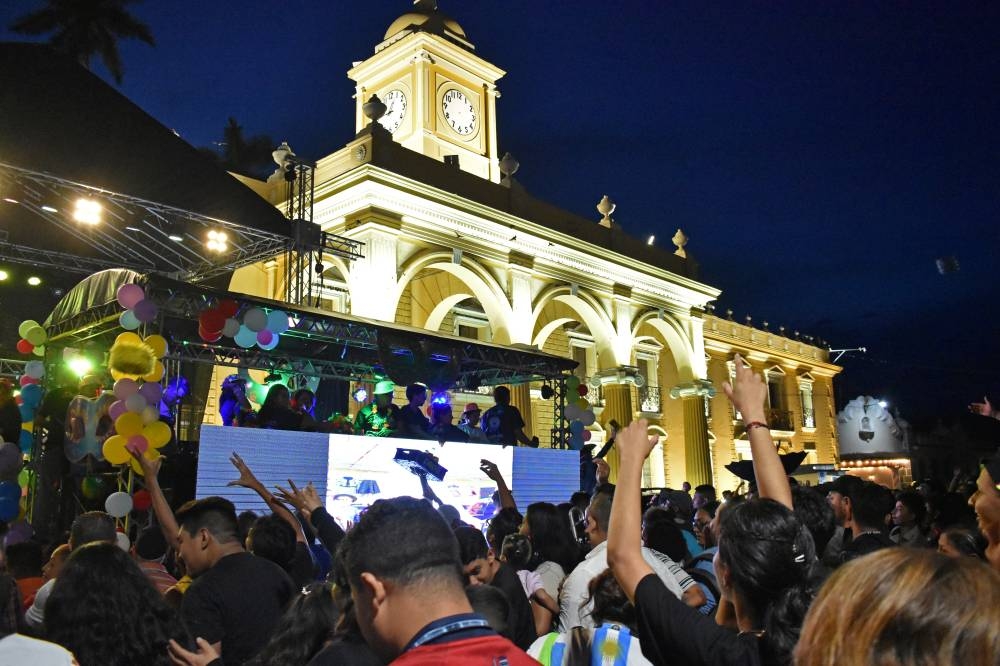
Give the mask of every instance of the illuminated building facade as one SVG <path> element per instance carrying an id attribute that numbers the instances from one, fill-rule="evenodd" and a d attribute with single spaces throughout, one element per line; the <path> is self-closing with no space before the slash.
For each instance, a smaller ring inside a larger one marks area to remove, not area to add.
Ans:
<path id="1" fill-rule="evenodd" d="M 356 137 L 315 164 L 314 221 L 325 230 L 364 243 L 363 258 L 350 263 L 326 258 L 318 286 L 319 304 L 325 309 L 506 345 L 526 345 L 576 360 L 598 420 L 590 429 L 592 443 L 603 444 L 607 421 L 626 423 L 645 416 L 662 439 L 647 465 L 646 485 L 659 487 L 714 482 L 721 488 L 735 487 L 737 480 L 721 466 L 745 454 L 738 419 L 721 417 L 728 408 L 720 387 L 733 353 L 740 351 L 782 385 L 772 409 L 792 414 L 788 429 L 775 434 L 790 447 L 814 449 L 813 463 L 833 463 L 838 451 L 832 420 L 832 378 L 837 371 L 820 348 L 721 320 L 705 312 L 721 291 L 698 280 L 697 266 L 684 249 L 688 240 L 679 229 L 669 250 L 629 237 L 613 222 L 614 203 L 595 192 L 598 215 L 588 220 L 534 198 L 513 178 L 517 161 L 498 154 L 496 102 L 503 71 L 478 56 L 460 24 L 436 10 L 434 2 L 417 2 L 413 10 L 393 22 L 371 56 L 347 72 L 356 85 Z M 552 444 L 553 404 L 541 398 L 539 385 L 512 386 L 513 400 L 544 447 Z M 233 290 L 276 297 L 288 292 L 283 267 L 274 263 L 241 269 L 233 279 Z M 264 183 L 244 181 L 272 203 L 284 209 L 288 194 L 281 172 Z M 479 391 L 455 392 L 456 413 L 470 400 L 489 407 L 491 399 Z M 797 402 L 809 389 L 809 402 Z"/>

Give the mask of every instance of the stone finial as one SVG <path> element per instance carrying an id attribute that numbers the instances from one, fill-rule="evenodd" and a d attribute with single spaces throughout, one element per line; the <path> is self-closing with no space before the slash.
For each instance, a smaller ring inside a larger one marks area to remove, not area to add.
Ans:
<path id="1" fill-rule="evenodd" d="M 506 152 L 499 162 L 499 169 L 502 176 L 501 184 L 510 185 L 512 176 L 518 171 L 520 164 L 509 152 Z"/>
<path id="2" fill-rule="evenodd" d="M 596 207 L 597 211 L 602 214 L 602 218 L 599 222 L 600 225 L 611 229 L 615 221 L 610 217 L 616 208 L 616 204 L 606 195 L 604 195 Z"/>
<path id="3" fill-rule="evenodd" d="M 374 124 L 386 113 L 387 107 L 380 99 L 377 95 L 373 94 L 366 103 L 362 105 L 362 110 L 365 116 Z"/>
<path id="4" fill-rule="evenodd" d="M 748 326 L 752 326 L 752 317 L 749 313 L 745 318 L 746 324 Z"/>
<path id="5" fill-rule="evenodd" d="M 679 227 L 671 240 L 677 249 L 674 253 L 675 255 L 684 258 L 688 257 L 684 248 L 690 240 Z"/>
<path id="6" fill-rule="evenodd" d="M 728 320 L 732 321 L 733 319 L 734 312 L 731 308 L 727 308 L 726 312 L 726 316 Z"/>

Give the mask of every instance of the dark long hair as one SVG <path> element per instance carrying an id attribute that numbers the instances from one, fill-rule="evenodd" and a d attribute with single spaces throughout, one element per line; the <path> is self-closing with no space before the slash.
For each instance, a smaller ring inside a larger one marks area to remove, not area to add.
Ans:
<path id="1" fill-rule="evenodd" d="M 306 587 L 293 601 L 278 623 L 269 642 L 247 666 L 300 666 L 310 661 L 334 635 L 334 628 L 340 614 L 331 592 L 331 585 L 327 583 L 313 583 Z"/>
<path id="2" fill-rule="evenodd" d="M 529 527 L 536 565 L 546 561 L 553 561 L 560 565 L 567 576 L 580 561 L 578 546 L 574 538 L 568 513 L 560 510 L 553 504 L 546 502 L 537 502 L 528 506 L 525 517 Z"/>
<path id="3" fill-rule="evenodd" d="M 791 652 L 795 645 L 807 610 L 815 591 L 813 574 L 816 557 L 812 537 L 792 511 L 774 500 L 757 499 L 725 509 L 721 516 L 719 559 L 730 570 L 732 587 L 741 597 L 752 614 L 755 622 L 754 629 L 764 631 L 760 646 L 762 663 L 779 665 L 791 663 Z"/>
<path id="4" fill-rule="evenodd" d="M 626 627 L 635 635 L 637 620 L 636 611 L 610 569 L 606 569 L 593 578 L 588 585 L 589 596 L 588 601 L 593 603 L 593 609 L 590 614 L 596 626 L 606 623 L 610 623 Z M 592 662 L 593 640 L 595 631 L 582 627 L 576 627 L 571 630 L 568 640 L 566 663 L 570 666 L 590 666 Z"/>
<path id="5" fill-rule="evenodd" d="M 116 545 L 104 542 L 96 542 L 76 548 L 71 554 L 57 580 L 46 605 L 45 622 L 45 638 L 61 645 L 73 653 L 82 666 L 130 666 L 136 664 L 155 666 L 170 664 L 167 649 L 169 639 L 174 638 L 187 645 L 188 640 L 182 625 L 146 576 L 128 555 Z"/>

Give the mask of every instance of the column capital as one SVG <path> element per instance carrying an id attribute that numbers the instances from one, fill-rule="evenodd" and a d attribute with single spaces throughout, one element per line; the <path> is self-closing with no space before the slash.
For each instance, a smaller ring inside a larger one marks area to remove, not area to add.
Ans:
<path id="1" fill-rule="evenodd" d="M 712 382 L 706 379 L 697 379 L 692 381 L 681 383 L 671 388 L 669 394 L 671 398 L 676 399 L 680 398 L 682 399 L 694 397 L 713 397 L 718 393 Z"/>
<path id="2" fill-rule="evenodd" d="M 603 369 L 596 372 L 592 375 L 589 381 L 592 386 L 597 387 L 602 385 L 615 384 L 633 384 L 640 387 L 646 384 L 645 379 L 640 373 L 638 367 L 634 366 L 623 365 L 615 367 Z"/>

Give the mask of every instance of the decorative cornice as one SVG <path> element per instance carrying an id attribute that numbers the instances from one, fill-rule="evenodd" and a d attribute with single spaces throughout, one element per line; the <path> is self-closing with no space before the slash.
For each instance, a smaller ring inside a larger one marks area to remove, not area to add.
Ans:
<path id="1" fill-rule="evenodd" d="M 712 382 L 706 379 L 697 379 L 692 381 L 679 384 L 671 388 L 669 392 L 670 397 L 674 399 L 682 399 L 696 397 L 713 397 L 718 393 Z"/>
<path id="2" fill-rule="evenodd" d="M 508 260 L 511 265 L 530 269 L 534 269 L 534 257 L 524 253 L 513 250 L 511 250 L 508 255 Z"/>

